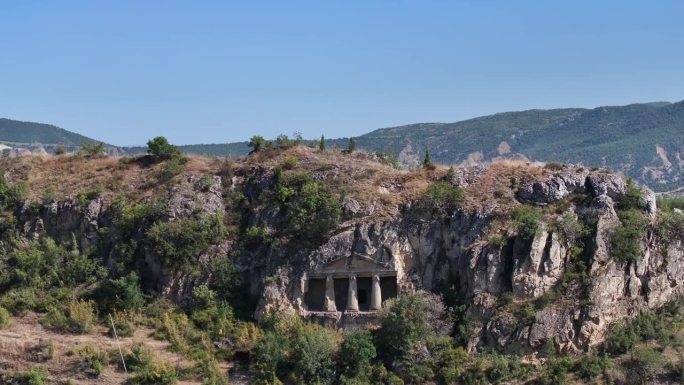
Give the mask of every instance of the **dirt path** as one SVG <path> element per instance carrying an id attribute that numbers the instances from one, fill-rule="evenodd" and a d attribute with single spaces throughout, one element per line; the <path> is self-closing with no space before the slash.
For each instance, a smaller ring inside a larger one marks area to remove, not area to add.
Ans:
<path id="1" fill-rule="evenodd" d="M 89 334 L 83 335 L 61 334 L 43 328 L 39 321 L 42 315 L 34 313 L 28 313 L 20 317 L 15 317 L 8 326 L 0 330 L 0 370 L 12 370 L 23 371 L 30 368 L 41 367 L 48 370 L 50 379 L 58 383 L 70 380 L 77 385 L 122 385 L 133 376 L 124 372 L 115 365 L 109 365 L 98 378 L 89 378 L 83 371 L 79 357 L 73 354 L 88 345 L 118 355 L 118 348 L 115 339 L 110 338 L 105 327 L 99 325 Z M 145 328 L 137 328 L 133 336 L 121 339 L 121 345 L 124 351 L 138 344 L 143 344 L 154 354 L 156 359 L 183 368 L 193 364 L 176 353 L 170 351 L 168 343 L 151 337 L 153 331 Z M 236 378 L 241 376 L 238 376 L 230 383 L 244 385 L 250 384 L 248 378 Z M 54 350 L 52 358 L 48 359 L 44 356 L 50 343 Z M 178 385 L 200 385 L 201 381 L 186 381 L 177 382 Z M 221 369 L 228 371 L 230 364 L 222 364 Z"/>

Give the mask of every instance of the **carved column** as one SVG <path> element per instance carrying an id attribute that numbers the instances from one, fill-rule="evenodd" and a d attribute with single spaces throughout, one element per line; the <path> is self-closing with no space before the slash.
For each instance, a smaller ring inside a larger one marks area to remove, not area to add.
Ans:
<path id="1" fill-rule="evenodd" d="M 326 282 L 325 305 L 325 310 L 329 312 L 337 312 L 335 301 L 334 284 L 333 275 L 326 275 Z"/>
<path id="2" fill-rule="evenodd" d="M 381 310 L 382 306 L 382 297 L 380 283 L 380 277 L 377 275 L 372 275 L 372 286 L 371 299 L 370 310 L 374 311 Z"/>
<path id="3" fill-rule="evenodd" d="M 357 283 L 355 275 L 350 275 L 349 279 L 348 292 L 348 296 L 347 311 L 352 312 L 358 312 L 359 308 L 357 294 Z"/>

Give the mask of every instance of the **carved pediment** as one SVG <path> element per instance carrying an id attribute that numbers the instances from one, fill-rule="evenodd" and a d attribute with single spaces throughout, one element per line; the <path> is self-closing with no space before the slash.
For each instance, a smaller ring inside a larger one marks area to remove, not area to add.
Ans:
<path id="1" fill-rule="evenodd" d="M 310 276 L 337 275 L 360 274 L 366 273 L 375 274 L 390 274 L 397 273 L 391 267 L 389 263 L 379 261 L 367 256 L 355 253 L 348 257 L 340 257 L 327 262 L 320 270 L 314 271 L 309 274 Z"/>

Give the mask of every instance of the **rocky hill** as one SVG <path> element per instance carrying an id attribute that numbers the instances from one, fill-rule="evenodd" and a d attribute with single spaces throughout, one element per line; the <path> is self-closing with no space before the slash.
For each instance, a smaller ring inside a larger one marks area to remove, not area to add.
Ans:
<path id="1" fill-rule="evenodd" d="M 674 103 L 662 103 L 637 104 L 615 107 L 600 107 L 593 109 L 571 109 L 537 110 L 501 113 L 454 123 L 428 123 L 381 129 L 362 136 L 357 139 L 359 146 L 375 151 L 384 151 L 388 149 L 409 159 L 419 159 L 427 147 L 435 161 L 447 164 L 470 164 L 504 158 L 522 158 L 536 161 L 570 163 L 604 167 L 623 173 L 657 191 L 666 191 L 682 187 L 682 178 L 684 170 L 684 102 Z"/>
<path id="2" fill-rule="evenodd" d="M 107 361 L 96 375 L 62 368 L 90 366 L 99 352 L 71 351 L 61 344 L 44 365 L 54 381 L 75 378 L 83 383 L 137 381 L 152 373 L 172 374 L 192 383 L 208 378 L 222 378 L 227 365 L 258 383 L 332 383 L 351 376 L 361 383 L 474 383 L 471 376 L 483 376 L 490 383 L 557 383 L 561 373 L 564 381 L 584 381 L 586 360 L 597 360 L 598 374 L 614 383 L 625 383 L 637 366 L 630 362 L 645 349 L 660 362 L 637 378 L 675 384 L 681 367 L 680 318 L 684 313 L 676 308 L 684 288 L 684 217 L 668 207 L 658 211 L 654 194 L 606 170 L 553 164 L 542 166 L 507 160 L 484 166 L 396 170 L 385 159 L 363 153 L 319 152 L 303 146 L 274 147 L 235 162 L 197 157 L 136 157 L 31 156 L 0 160 L 0 202 L 4 208 L 1 220 L 0 307 L 13 313 L 15 323 L 34 313 L 46 330 L 88 335 L 88 322 L 105 327 L 110 313 L 123 330 L 151 330 L 183 357 L 184 363 L 174 369 L 163 362 L 149 362 L 128 376 Z M 345 358 L 357 343 L 370 344 L 368 362 L 369 367 L 350 369 Z M 19 353 L 4 358 L 0 352 L 0 368 L 24 369 L 34 358 Z M 338 329 L 374 329 L 372 336 L 342 333 Z M 128 360 L 142 360 L 140 351 L 128 343 Z M 506 375 L 492 371 L 503 362 Z M 0 344 L 12 340 L 0 333 Z"/>

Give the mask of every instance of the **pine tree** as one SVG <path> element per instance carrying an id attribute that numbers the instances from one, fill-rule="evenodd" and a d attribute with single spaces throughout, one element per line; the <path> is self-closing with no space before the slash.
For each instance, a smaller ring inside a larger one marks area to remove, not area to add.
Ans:
<path id="1" fill-rule="evenodd" d="M 425 151 L 425 155 L 424 159 L 422 163 L 423 168 L 428 169 L 434 169 L 434 165 L 431 160 L 430 154 L 428 149 L 426 147 Z"/>
<path id="2" fill-rule="evenodd" d="M 324 135 L 321 135 L 321 138 L 319 144 L 319 150 L 320 152 L 324 152 L 325 150 L 325 140 Z"/>
<path id="3" fill-rule="evenodd" d="M 347 153 L 353 153 L 355 150 L 356 146 L 355 142 L 353 138 L 350 138 L 347 150 Z"/>

